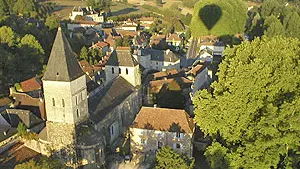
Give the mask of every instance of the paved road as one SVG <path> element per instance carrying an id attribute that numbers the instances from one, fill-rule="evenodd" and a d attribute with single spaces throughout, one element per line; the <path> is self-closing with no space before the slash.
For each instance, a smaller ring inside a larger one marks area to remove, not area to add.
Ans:
<path id="1" fill-rule="evenodd" d="M 193 37 L 190 44 L 189 48 L 187 52 L 187 58 L 195 58 L 197 55 L 198 38 L 195 38 Z"/>

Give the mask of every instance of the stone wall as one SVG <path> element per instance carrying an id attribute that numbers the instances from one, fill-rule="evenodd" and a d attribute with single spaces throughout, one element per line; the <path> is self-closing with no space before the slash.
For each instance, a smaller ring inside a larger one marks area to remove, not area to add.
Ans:
<path id="1" fill-rule="evenodd" d="M 193 156 L 192 155 L 192 134 L 182 133 L 183 134 L 181 138 L 177 138 L 175 132 L 161 131 L 155 130 L 151 130 L 134 128 L 130 128 L 131 142 L 131 151 L 134 153 L 141 153 L 157 151 L 158 149 L 158 141 L 162 142 L 162 146 L 167 146 L 180 153 L 186 154 L 189 157 Z M 180 148 L 176 148 L 176 144 L 180 144 Z"/>

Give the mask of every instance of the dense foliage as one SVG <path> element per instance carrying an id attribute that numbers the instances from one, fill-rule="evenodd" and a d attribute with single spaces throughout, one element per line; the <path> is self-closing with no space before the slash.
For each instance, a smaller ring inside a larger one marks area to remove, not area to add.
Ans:
<path id="1" fill-rule="evenodd" d="M 300 38 L 300 8 L 299 10 L 300 1 L 276 0 L 265 0 L 259 8 L 255 7 L 249 13 L 249 18 L 246 27 L 247 28 L 246 32 L 250 37 L 250 39 L 264 35 L 269 37 L 273 37 L 279 35 L 289 37 L 293 37 Z"/>
<path id="2" fill-rule="evenodd" d="M 247 15 L 247 10 L 246 6 L 244 2 L 240 0 L 201 0 L 195 5 L 194 10 L 193 16 L 190 27 L 192 32 L 193 36 L 197 37 L 205 35 L 213 35 L 217 36 L 234 35 L 243 32 L 246 23 Z"/>
<path id="3" fill-rule="evenodd" d="M 87 0 L 87 6 L 92 6 L 94 9 L 99 10 L 109 10 L 111 4 L 111 0 Z"/>
<path id="4" fill-rule="evenodd" d="M 269 39 L 265 37 L 261 40 L 258 38 L 251 42 L 245 42 L 240 45 L 225 51 L 225 58 L 220 65 L 219 81 L 212 84 L 213 92 L 202 91 L 194 98 L 195 112 L 195 121 L 206 135 L 210 135 L 214 139 L 214 143 L 209 147 L 205 153 L 206 157 L 210 163 L 212 168 L 295 168 L 299 168 L 300 150 L 300 126 L 299 124 L 300 114 L 300 42 L 298 39 L 290 38 L 277 37 Z"/>
<path id="5" fill-rule="evenodd" d="M 183 155 L 181 155 L 172 150 L 171 148 L 164 147 L 157 153 L 156 154 L 156 164 L 155 168 L 158 169 L 193 169 L 194 164 L 194 160 L 190 159 Z"/>
<path id="6" fill-rule="evenodd" d="M 33 159 L 27 162 L 19 164 L 15 166 L 15 169 L 63 169 L 67 167 L 63 166 L 61 162 L 56 159 L 49 157 L 51 158 L 42 157 L 41 159 L 37 160 L 33 160 Z"/>

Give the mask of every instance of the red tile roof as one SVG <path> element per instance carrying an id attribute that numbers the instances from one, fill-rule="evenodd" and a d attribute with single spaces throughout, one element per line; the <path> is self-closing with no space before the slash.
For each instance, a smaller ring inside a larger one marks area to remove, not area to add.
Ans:
<path id="1" fill-rule="evenodd" d="M 175 132 L 179 132 L 178 130 L 180 130 L 180 132 L 187 133 L 192 134 L 195 126 L 192 117 L 191 119 L 185 110 L 175 109 L 163 108 L 143 107 L 142 107 L 135 120 L 132 126 L 130 127 L 136 128 L 152 130 L 166 131 Z"/>
<path id="2" fill-rule="evenodd" d="M 22 91 L 24 92 L 28 92 L 41 89 L 41 85 L 37 78 L 35 77 L 32 78 L 27 80 L 20 83 L 21 85 Z"/>
<path id="3" fill-rule="evenodd" d="M 171 35 L 167 36 L 166 40 L 169 41 L 181 41 L 181 39 L 178 34 L 169 34 Z"/>
<path id="4" fill-rule="evenodd" d="M 98 42 L 91 47 L 94 48 L 103 48 L 110 45 L 108 44 L 110 43 L 106 42 L 100 41 Z"/>

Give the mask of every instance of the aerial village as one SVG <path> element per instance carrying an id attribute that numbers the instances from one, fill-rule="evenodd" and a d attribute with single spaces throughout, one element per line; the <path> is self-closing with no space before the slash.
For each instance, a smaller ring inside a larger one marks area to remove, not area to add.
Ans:
<path id="1" fill-rule="evenodd" d="M 169 147 L 174 151 L 198 162 L 208 145 L 212 143 L 211 138 L 203 133 L 194 120 L 194 96 L 203 89 L 214 90 L 209 86 L 218 79 L 217 72 L 227 44 L 216 36 L 212 35 L 197 37 L 192 37 L 186 33 L 187 25 L 182 24 L 183 31 L 174 30 L 167 34 L 149 32 L 148 30 L 163 19 L 160 15 L 154 13 L 121 21 L 109 20 L 106 12 L 96 11 L 91 6 L 74 6 L 69 16 L 70 22 L 62 23 L 54 30 L 56 34 L 54 40 L 46 67 L 42 75 L 32 77 L 9 87 L 9 100 L 2 99 L 0 107 L 0 157 L 8 157 L 2 162 L 8 168 L 12 167 L 19 163 L 14 154 L 26 154 L 27 159 L 43 156 L 47 157 L 54 156 L 68 168 L 152 168 L 155 161 L 155 155 L 164 147 Z M 70 41 L 75 38 L 77 42 L 81 40 L 87 44 L 81 49 L 80 54 L 75 53 Z M 92 56 L 88 56 L 88 51 L 92 51 Z M 236 40 L 241 37 L 236 34 Z"/>

